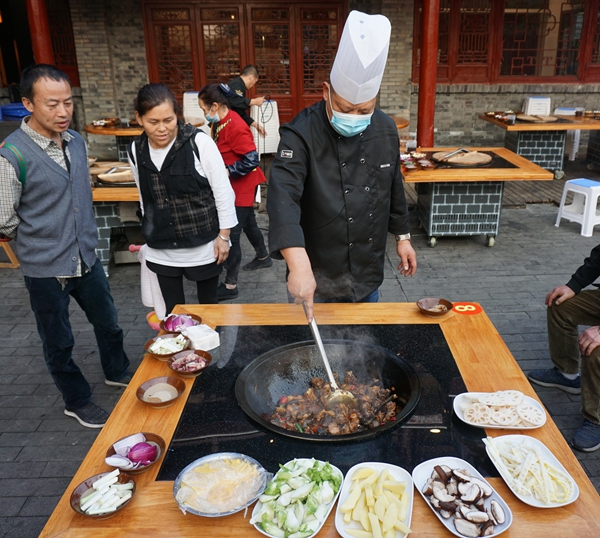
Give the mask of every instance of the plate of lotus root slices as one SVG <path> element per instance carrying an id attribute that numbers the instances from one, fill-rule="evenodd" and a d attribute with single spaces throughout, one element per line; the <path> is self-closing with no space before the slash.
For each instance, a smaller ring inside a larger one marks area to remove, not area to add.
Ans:
<path id="1" fill-rule="evenodd" d="M 462 421 L 473 426 L 494 429 L 508 429 L 523 430 L 539 428 L 545 424 L 547 416 L 545 411 L 539 402 L 517 390 L 505 390 L 488 393 L 463 393 L 456 396 L 454 400 L 453 407 L 456 414 Z"/>

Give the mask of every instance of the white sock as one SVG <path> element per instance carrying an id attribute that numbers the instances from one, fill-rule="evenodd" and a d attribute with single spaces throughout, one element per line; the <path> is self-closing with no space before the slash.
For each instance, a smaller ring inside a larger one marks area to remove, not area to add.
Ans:
<path id="1" fill-rule="evenodd" d="M 570 374 L 564 373 L 561 372 L 561 373 L 566 379 L 571 380 L 575 380 L 581 375 L 578 373 L 574 374 Z"/>

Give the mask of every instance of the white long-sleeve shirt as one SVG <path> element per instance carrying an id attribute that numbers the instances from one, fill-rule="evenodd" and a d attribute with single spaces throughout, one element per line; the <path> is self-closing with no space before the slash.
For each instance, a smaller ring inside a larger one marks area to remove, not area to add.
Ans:
<path id="1" fill-rule="evenodd" d="M 235 196 L 229 180 L 223 160 L 216 145 L 210 137 L 203 133 L 198 133 L 195 138 L 199 153 L 199 160 L 194 153 L 194 161 L 197 172 L 207 178 L 214 195 L 218 216 L 220 229 L 231 229 L 238 223 L 235 208 Z M 156 249 L 148 246 L 145 250 L 145 260 L 162 265 L 178 267 L 190 267 L 209 264 L 215 261 L 214 250 L 214 240 L 206 244 L 190 248 L 168 249 Z M 157 150 L 149 144 L 150 159 L 159 171 L 167 155 L 175 141 L 174 139 L 169 146 Z M 130 159 L 131 170 L 139 191 L 139 175 L 137 167 Z M 145 211 L 140 190 L 140 201 L 142 213 Z M 131 153 L 135 154 L 136 150 L 134 141 Z"/>

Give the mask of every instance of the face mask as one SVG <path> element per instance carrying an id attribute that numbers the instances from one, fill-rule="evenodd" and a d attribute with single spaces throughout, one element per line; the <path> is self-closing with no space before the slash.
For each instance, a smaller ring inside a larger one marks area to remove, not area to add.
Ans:
<path id="1" fill-rule="evenodd" d="M 330 122 L 335 131 L 345 137 L 352 137 L 364 131 L 370 124 L 372 114 L 361 115 L 342 113 L 334 110 L 331 104 L 331 94 L 329 90 L 329 102 L 331 107 L 332 115 Z"/>
<path id="2" fill-rule="evenodd" d="M 211 117 L 210 113 L 207 113 L 205 116 L 206 120 L 210 123 L 218 123 L 220 120 L 220 116 L 219 118 L 218 112 L 215 112 Z"/>

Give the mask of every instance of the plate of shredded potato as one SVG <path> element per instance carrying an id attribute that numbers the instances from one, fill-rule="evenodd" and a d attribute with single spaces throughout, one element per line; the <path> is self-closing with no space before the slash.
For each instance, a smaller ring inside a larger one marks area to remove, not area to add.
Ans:
<path id="1" fill-rule="evenodd" d="M 196 460 L 183 469 L 176 479 L 174 485 L 174 496 L 183 513 L 189 512 L 196 515 L 207 517 L 219 517 L 229 515 L 239 511 L 250 505 L 261 495 L 271 475 L 254 459 L 239 453 L 216 453 Z"/>
<path id="2" fill-rule="evenodd" d="M 575 501 L 579 495 L 579 489 L 576 483 L 558 460 L 544 444 L 535 438 L 523 435 L 508 435 L 495 438 L 488 437 L 483 439 L 488 455 L 504 480 L 512 491 L 522 502 L 538 508 L 554 508 L 567 505 Z"/>

